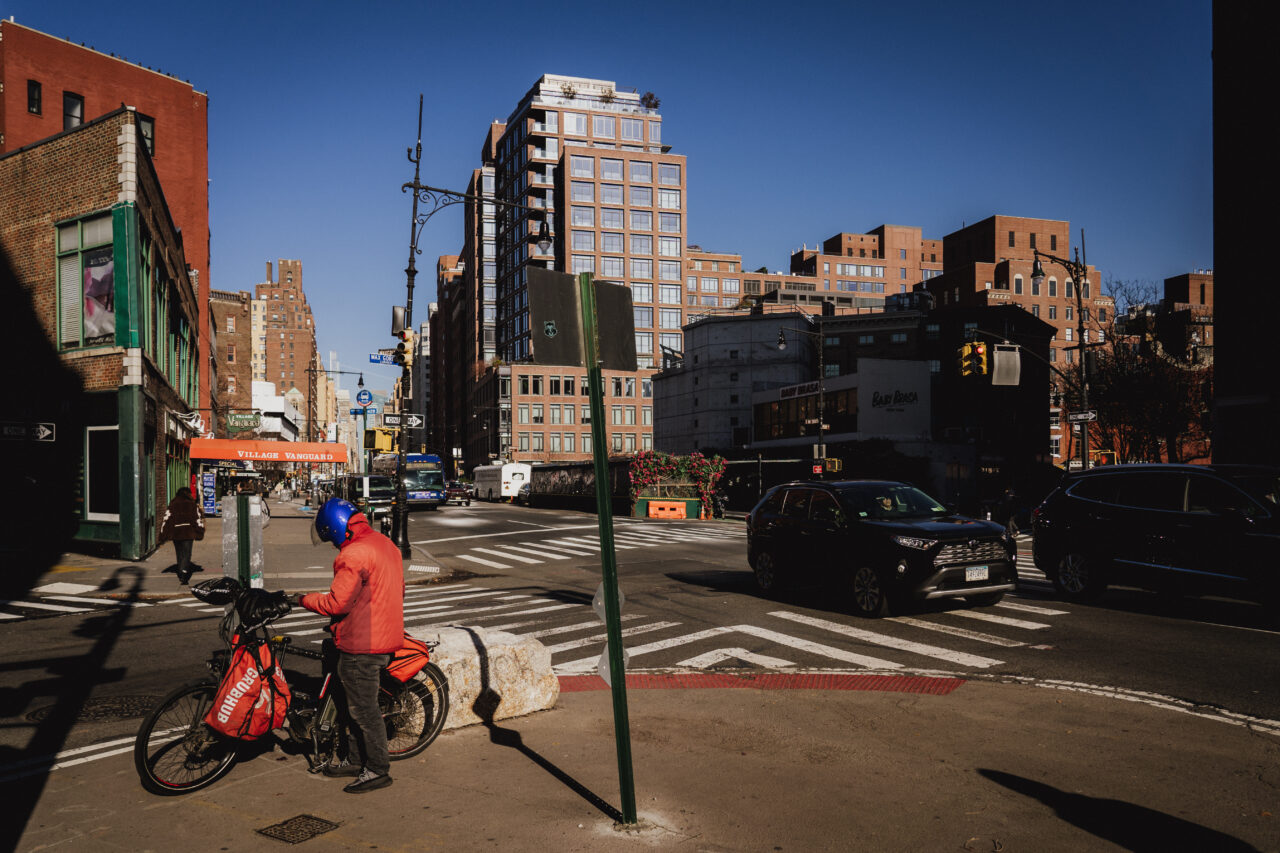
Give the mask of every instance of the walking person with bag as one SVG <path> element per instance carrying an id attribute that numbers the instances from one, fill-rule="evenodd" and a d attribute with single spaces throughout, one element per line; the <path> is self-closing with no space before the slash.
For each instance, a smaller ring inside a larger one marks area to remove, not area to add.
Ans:
<path id="1" fill-rule="evenodd" d="M 181 584 L 187 585 L 193 571 L 203 570 L 199 567 L 192 567 L 191 558 L 194 542 L 203 539 L 205 530 L 203 515 L 189 488 L 183 486 L 176 493 L 166 510 L 161 526 L 160 543 L 173 540 L 177 561 L 176 574 Z"/>
<path id="2" fill-rule="evenodd" d="M 404 643 L 404 589 L 403 564 L 399 548 L 387 537 L 373 529 L 352 503 L 333 497 L 318 510 L 312 530 L 313 545 L 324 540 L 340 550 L 333 564 L 334 577 L 328 593 L 297 594 L 296 605 L 331 618 L 329 629 L 336 652 L 336 670 L 345 701 L 344 727 L 347 733 L 348 755 L 344 760 L 324 767 L 324 775 L 356 777 L 343 790 L 349 793 L 362 793 L 391 785 L 387 734 L 378 701 L 380 673 Z"/>

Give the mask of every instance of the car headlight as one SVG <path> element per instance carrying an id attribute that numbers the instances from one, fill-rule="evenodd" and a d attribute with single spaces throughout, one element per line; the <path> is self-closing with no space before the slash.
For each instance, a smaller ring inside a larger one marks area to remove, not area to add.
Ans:
<path id="1" fill-rule="evenodd" d="M 903 536 L 892 536 L 894 542 L 904 547 L 921 550 L 926 550 L 932 547 L 936 544 L 936 540 L 933 540 L 919 537 Z"/>

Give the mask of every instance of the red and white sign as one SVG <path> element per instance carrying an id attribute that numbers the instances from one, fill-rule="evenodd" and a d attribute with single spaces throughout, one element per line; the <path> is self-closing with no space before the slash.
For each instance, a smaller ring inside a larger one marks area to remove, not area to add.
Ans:
<path id="1" fill-rule="evenodd" d="M 192 459 L 235 460 L 342 463 L 347 462 L 347 446 L 339 443 L 212 439 L 192 438 L 190 444 L 190 455 Z"/>
<path id="2" fill-rule="evenodd" d="M 821 474 L 823 471 L 823 464 L 814 464 L 812 467 L 812 474 Z"/>

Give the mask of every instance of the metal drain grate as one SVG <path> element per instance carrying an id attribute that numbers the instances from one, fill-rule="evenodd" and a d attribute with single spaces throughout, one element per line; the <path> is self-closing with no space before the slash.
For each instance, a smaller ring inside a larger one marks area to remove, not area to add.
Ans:
<path id="1" fill-rule="evenodd" d="M 277 824 L 257 830 L 258 833 L 268 837 L 294 844 L 302 843 L 338 827 L 339 824 L 310 815 L 300 815 Z"/>
<path id="2" fill-rule="evenodd" d="M 135 695 L 86 700 L 77 711 L 75 718 L 77 722 L 105 722 L 130 719 L 144 716 L 156 707 L 162 697 L 153 695 Z M 41 722 L 50 717 L 58 706 L 47 706 L 34 710 L 26 715 L 26 719 L 31 722 Z"/>

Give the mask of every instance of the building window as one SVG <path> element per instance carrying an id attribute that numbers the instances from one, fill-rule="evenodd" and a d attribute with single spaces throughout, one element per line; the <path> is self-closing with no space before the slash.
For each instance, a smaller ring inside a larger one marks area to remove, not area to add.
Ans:
<path id="1" fill-rule="evenodd" d="M 1008 231 L 1008 245 L 1011 249 L 1016 246 L 1015 235 L 1015 231 Z"/>
<path id="2" fill-rule="evenodd" d="M 638 306 L 633 308 L 634 322 L 634 326 L 638 328 L 651 328 L 653 324 L 653 308 Z"/>
<path id="3" fill-rule="evenodd" d="M 676 261 L 658 261 L 658 278 L 663 281 L 672 281 L 679 282 L 681 279 L 681 274 L 680 263 Z M 675 288 L 677 294 L 676 299 L 673 304 L 679 304 L 678 294 L 679 288 Z"/>
<path id="4" fill-rule="evenodd" d="M 659 255 L 669 257 L 680 257 L 682 253 L 681 248 L 682 240 L 677 237 L 659 237 Z"/>
<path id="5" fill-rule="evenodd" d="M 620 118 L 620 140 L 626 141 L 643 142 L 643 121 L 639 119 L 625 118 Z"/>
<path id="6" fill-rule="evenodd" d="M 681 207 L 681 194 L 680 190 L 666 189 L 658 189 L 658 207 L 662 209 L 671 210 L 679 210 Z"/>
<path id="7" fill-rule="evenodd" d="M 652 231 L 652 214 L 647 211 L 632 210 L 630 214 L 630 226 L 632 230 L 645 231 Z"/>
<path id="8" fill-rule="evenodd" d="M 86 430 L 84 455 L 85 465 L 84 479 L 85 503 L 85 519 L 93 521 L 120 521 L 120 490 L 119 426 L 106 426 L 89 426 Z"/>
<path id="9" fill-rule="evenodd" d="M 601 227 L 605 228 L 622 229 L 624 225 L 623 211 L 619 209 L 602 209 L 600 213 Z"/>
<path id="10" fill-rule="evenodd" d="M 631 205 L 634 207 L 652 207 L 652 189 L 647 187 L 632 186 L 630 196 Z M 651 225 L 643 230 L 651 230 Z"/>
<path id="11" fill-rule="evenodd" d="M 587 136 L 587 115 L 580 113 L 564 112 L 564 134 L 572 136 Z"/>
<path id="12" fill-rule="evenodd" d="M 637 353 L 651 354 L 653 351 L 653 335 L 649 332 L 634 332 Z"/>
<path id="13" fill-rule="evenodd" d="M 57 228 L 59 325 L 59 340 L 64 348 L 113 344 L 115 339 L 115 291 L 112 242 L 113 236 L 111 214 L 65 224 Z"/>
<path id="14" fill-rule="evenodd" d="M 630 258 L 631 277 L 635 279 L 652 279 L 653 262 L 649 259 L 637 258 Z M 651 298 L 642 300 L 636 298 L 636 301 L 651 301 Z M 633 285 L 633 296 L 636 291 Z"/>
<path id="15" fill-rule="evenodd" d="M 42 115 L 42 86 L 40 82 L 33 80 L 27 80 L 27 106 L 28 112 L 38 115 Z"/>
<path id="16" fill-rule="evenodd" d="M 602 184 L 600 188 L 600 204 L 620 205 L 624 204 L 624 190 L 622 185 L 618 184 Z"/>
<path id="17" fill-rule="evenodd" d="M 664 329 L 679 329 L 681 326 L 681 311 L 678 309 L 665 309 L 659 309 L 659 328 Z"/>
<path id="18" fill-rule="evenodd" d="M 1023 294 L 1023 288 L 1024 284 L 1022 275 L 1016 275 L 1014 281 L 1014 293 L 1018 295 Z"/>
<path id="19" fill-rule="evenodd" d="M 637 255 L 650 255 L 653 253 L 652 248 L 652 237 L 647 235 L 631 234 L 631 253 Z"/>
<path id="20" fill-rule="evenodd" d="M 630 161 L 630 180 L 634 183 L 652 183 L 652 163 L 645 161 Z"/>
<path id="21" fill-rule="evenodd" d="M 681 230 L 681 214 L 659 213 L 658 220 L 658 231 L 665 233 L 679 233 Z"/>
<path id="22" fill-rule="evenodd" d="M 677 285 L 659 285 L 658 300 L 659 304 L 674 305 L 681 305 L 680 292 L 680 287 Z"/>
<path id="23" fill-rule="evenodd" d="M 598 138 L 613 139 L 615 136 L 615 119 L 613 116 L 601 115 L 595 115 L 593 118 L 593 137 Z"/>
<path id="24" fill-rule="evenodd" d="M 572 177 L 581 177 L 590 178 L 594 177 L 594 158 L 587 156 L 582 156 L 574 155 L 570 157 L 570 173 Z"/>
<path id="25" fill-rule="evenodd" d="M 84 96 L 69 92 L 64 92 L 63 99 L 63 131 L 71 130 L 83 124 L 84 118 Z"/>
<path id="26" fill-rule="evenodd" d="M 571 201 L 576 202 L 594 202 L 594 184 L 589 182 L 581 181 L 571 181 Z"/>
<path id="27" fill-rule="evenodd" d="M 139 114 L 138 117 L 138 130 L 144 145 L 149 155 L 154 157 L 155 153 L 155 122 L 153 118 Z M 292 276 L 290 272 L 288 280 L 292 281 Z"/>
<path id="28" fill-rule="evenodd" d="M 229 344 L 227 348 L 227 363 L 233 364 L 236 360 L 236 352 L 234 344 Z"/>
<path id="29" fill-rule="evenodd" d="M 1057 242 L 1056 235 L 1050 234 L 1050 251 L 1057 251 Z"/>
<path id="30" fill-rule="evenodd" d="M 1048 308 L 1048 320 L 1057 320 L 1057 315 L 1056 306 L 1050 305 Z"/>
<path id="31" fill-rule="evenodd" d="M 571 225 L 577 227 L 594 227 L 594 208 L 589 206 L 578 206 L 576 205 L 571 207 Z"/>

